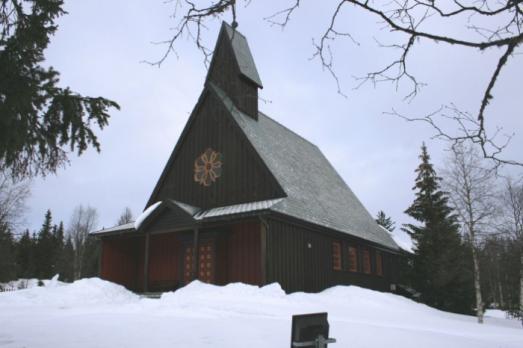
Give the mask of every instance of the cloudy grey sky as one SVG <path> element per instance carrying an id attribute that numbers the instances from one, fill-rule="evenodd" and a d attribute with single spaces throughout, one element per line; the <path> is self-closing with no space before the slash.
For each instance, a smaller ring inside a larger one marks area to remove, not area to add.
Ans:
<path id="1" fill-rule="evenodd" d="M 476 112 L 487 81 L 501 52 L 494 50 L 478 55 L 476 51 L 426 43 L 416 45 L 409 65 L 420 80 L 429 83 L 412 103 L 404 103 L 405 88 L 398 91 L 392 86 L 353 88 L 357 83 L 350 76 L 360 76 L 389 62 L 394 52 L 377 48 L 374 37 L 385 43 L 392 43 L 390 33 L 378 30 L 383 26 L 360 11 L 345 11 L 340 28 L 350 30 L 361 45 L 342 39 L 334 48 L 336 66 L 346 98 L 336 93 L 336 86 L 329 74 L 323 71 L 318 61 L 310 60 L 313 52 L 312 38 L 318 38 L 328 24 L 333 2 L 321 1 L 322 7 L 306 1 L 283 32 L 262 19 L 285 6 L 283 1 L 255 1 L 247 8 L 239 8 L 239 29 L 248 39 L 263 83 L 261 111 L 318 145 L 373 216 L 381 208 L 399 224 L 408 221 L 403 212 L 413 200 L 412 188 L 422 140 L 426 141 L 434 162 L 440 167 L 445 156 L 443 144 L 430 139 L 432 130 L 420 124 L 413 124 L 382 114 L 394 108 L 410 115 L 420 115 L 452 102 L 463 109 Z M 79 1 L 67 0 L 66 5 L 67 15 L 59 20 L 60 27 L 47 52 L 48 63 L 61 72 L 61 84 L 83 94 L 111 98 L 121 105 L 121 111 L 112 113 L 110 125 L 99 134 L 103 152 L 90 151 L 80 157 L 71 157 L 71 164 L 56 175 L 33 180 L 26 225 L 34 231 L 40 227 L 46 209 L 51 209 L 55 219 L 67 223 L 75 206 L 82 204 L 98 208 L 100 228 L 114 225 L 124 207 L 129 206 L 136 216 L 141 212 L 202 89 L 206 71 L 202 57 L 190 40 L 180 41 L 177 46 L 179 57 L 171 55 L 159 69 L 140 62 L 160 59 L 165 47 L 151 43 L 168 38 L 175 23 L 172 19 L 173 3 L 160 1 Z M 522 55 L 509 61 L 494 92 L 495 100 L 488 109 L 489 126 L 502 125 L 506 131 L 518 132 L 505 156 L 522 161 L 523 136 L 522 105 L 520 82 L 523 75 Z M 215 20 L 204 35 L 209 47 L 213 47 L 221 21 Z"/>

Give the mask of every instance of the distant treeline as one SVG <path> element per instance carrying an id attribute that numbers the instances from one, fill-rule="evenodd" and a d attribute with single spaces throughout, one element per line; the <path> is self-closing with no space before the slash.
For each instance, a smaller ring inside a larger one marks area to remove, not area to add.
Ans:
<path id="1" fill-rule="evenodd" d="M 5 282 L 16 279 L 25 278 L 49 279 L 58 273 L 60 280 L 70 282 L 80 278 L 97 276 L 100 248 L 97 241 L 93 238 L 79 238 L 79 228 L 85 227 L 87 211 L 95 216 L 96 212 L 91 208 L 78 207 L 75 211 L 75 216 L 80 217 L 83 221 L 76 220 L 76 225 L 70 227 L 65 232 L 63 221 L 53 225 L 51 210 L 46 212 L 43 224 L 39 231 L 31 233 L 28 229 L 17 239 L 8 228 L 0 228 L 0 282 Z"/>

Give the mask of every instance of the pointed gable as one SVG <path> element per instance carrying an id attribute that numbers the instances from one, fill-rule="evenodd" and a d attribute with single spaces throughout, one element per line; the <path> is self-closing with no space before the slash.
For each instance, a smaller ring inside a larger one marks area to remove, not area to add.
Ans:
<path id="1" fill-rule="evenodd" d="M 283 197 L 285 193 L 259 156 L 245 135 L 234 121 L 228 109 L 216 94 L 211 90 L 206 88 L 192 114 L 149 200 L 147 206 L 159 201 L 171 199 L 186 203 L 203 209 L 266 200 Z M 197 170 L 208 164 L 203 162 L 214 160 L 214 166 L 219 161 L 219 171 L 216 167 L 214 180 L 208 175 L 208 181 L 204 181 Z M 202 163 L 202 156 L 206 157 Z M 216 154 L 212 159 L 212 153 Z"/>

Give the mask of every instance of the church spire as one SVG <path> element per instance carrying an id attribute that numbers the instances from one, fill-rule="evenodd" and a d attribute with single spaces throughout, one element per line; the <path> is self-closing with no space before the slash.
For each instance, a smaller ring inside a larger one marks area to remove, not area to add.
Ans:
<path id="1" fill-rule="evenodd" d="M 226 93 L 240 110 L 246 114 L 257 120 L 258 116 L 258 88 L 263 88 L 256 66 L 246 39 L 242 34 L 228 24 L 223 22 L 216 45 L 211 63 L 206 80 L 206 84 L 212 82 Z"/>

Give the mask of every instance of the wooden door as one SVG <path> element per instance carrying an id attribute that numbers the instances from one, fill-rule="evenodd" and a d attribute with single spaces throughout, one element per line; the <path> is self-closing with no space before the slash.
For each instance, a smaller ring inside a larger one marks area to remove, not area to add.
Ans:
<path id="1" fill-rule="evenodd" d="M 203 282 L 208 283 L 214 283 L 215 265 L 214 258 L 215 260 L 214 249 L 214 243 L 208 242 L 200 244 L 199 249 L 199 261 L 198 265 L 199 269 L 198 275 L 198 279 Z"/>
<path id="2" fill-rule="evenodd" d="M 193 280 L 193 264 L 194 266 L 193 257 L 193 249 L 192 245 L 188 245 L 184 247 L 183 268 L 183 280 L 184 284 L 187 284 Z"/>
<path id="3" fill-rule="evenodd" d="M 204 241 L 199 244 L 199 254 L 197 268 L 198 268 L 197 279 L 206 283 L 214 283 L 215 275 L 215 261 L 214 243 L 211 241 Z M 194 266 L 194 250 L 193 245 L 186 245 L 184 249 L 183 278 L 185 285 L 192 281 Z"/>

